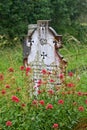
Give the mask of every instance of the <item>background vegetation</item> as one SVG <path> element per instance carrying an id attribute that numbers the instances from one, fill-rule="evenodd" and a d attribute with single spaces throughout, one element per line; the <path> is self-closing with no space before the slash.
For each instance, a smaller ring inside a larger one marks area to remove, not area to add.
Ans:
<path id="1" fill-rule="evenodd" d="M 48 0 L 15 0 L 17 1 L 11 0 L 1 0 L 0 3 L 0 31 L 1 35 L 4 35 L 4 38 L 9 39 L 7 40 L 12 39 L 17 36 L 17 38 L 18 36 L 21 40 L 23 36 L 27 34 L 27 30 L 28 24 L 36 23 L 38 19 L 50 19 L 53 27 L 54 27 L 59 34 L 63 34 L 67 33 L 74 36 L 76 38 L 80 41 L 86 43 L 87 39 L 86 40 L 87 34 L 87 25 L 84 25 L 84 23 L 87 23 L 87 0 Z"/>

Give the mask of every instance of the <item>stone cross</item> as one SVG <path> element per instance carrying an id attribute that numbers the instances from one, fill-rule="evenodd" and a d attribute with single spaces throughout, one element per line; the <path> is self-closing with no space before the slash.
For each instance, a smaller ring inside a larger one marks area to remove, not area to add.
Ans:
<path id="1" fill-rule="evenodd" d="M 42 56 L 44 60 L 46 56 L 47 58 L 47 54 L 44 53 L 46 52 L 42 52 L 41 56 Z"/>

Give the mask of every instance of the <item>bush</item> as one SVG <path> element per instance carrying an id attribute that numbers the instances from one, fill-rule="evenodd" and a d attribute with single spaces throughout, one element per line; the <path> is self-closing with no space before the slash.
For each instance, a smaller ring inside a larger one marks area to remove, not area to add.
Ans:
<path id="1" fill-rule="evenodd" d="M 17 37 L 12 38 L 14 39 L 10 39 L 9 36 L 5 35 L 0 35 L 0 48 L 3 47 L 9 47 L 14 46 L 20 43 L 20 39 Z"/>

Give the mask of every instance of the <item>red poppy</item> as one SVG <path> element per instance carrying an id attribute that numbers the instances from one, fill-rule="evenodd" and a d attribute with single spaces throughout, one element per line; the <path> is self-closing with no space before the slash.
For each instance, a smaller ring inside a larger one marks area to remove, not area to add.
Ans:
<path id="1" fill-rule="evenodd" d="M 52 104 L 48 104 L 46 107 L 46 109 L 53 109 L 53 105 Z"/>
<path id="2" fill-rule="evenodd" d="M 58 104 L 64 104 L 64 100 L 60 99 L 58 102 Z"/>
<path id="3" fill-rule="evenodd" d="M 53 128 L 58 128 L 59 126 L 59 125 L 55 123 L 54 125 L 53 123 Z"/>
<path id="4" fill-rule="evenodd" d="M 11 121 L 7 121 L 6 124 L 6 126 L 12 126 L 12 122 Z"/>
<path id="5" fill-rule="evenodd" d="M 16 96 L 12 96 L 12 101 L 18 103 L 20 101 L 18 97 Z"/>

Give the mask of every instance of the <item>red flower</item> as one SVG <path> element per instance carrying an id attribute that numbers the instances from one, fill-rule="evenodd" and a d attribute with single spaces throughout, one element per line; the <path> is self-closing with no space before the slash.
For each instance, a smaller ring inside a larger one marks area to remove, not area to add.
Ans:
<path id="1" fill-rule="evenodd" d="M 7 121 L 6 124 L 6 126 L 12 126 L 12 122 L 11 121 Z"/>
<path id="2" fill-rule="evenodd" d="M 39 102 L 42 106 L 43 105 L 45 104 L 44 101 L 44 100 L 40 100 Z"/>
<path id="3" fill-rule="evenodd" d="M 52 79 L 50 79 L 50 81 L 51 83 L 56 82 Z"/>
<path id="4" fill-rule="evenodd" d="M 85 101 L 86 105 L 87 103 L 87 98 Z"/>
<path id="5" fill-rule="evenodd" d="M 59 125 L 55 123 L 54 125 L 53 123 L 53 128 L 58 128 Z"/>
<path id="6" fill-rule="evenodd" d="M 40 87 L 41 83 L 42 85 L 42 80 L 40 78 L 37 82 L 37 87 Z"/>
<path id="7" fill-rule="evenodd" d="M 20 66 L 20 70 L 22 71 L 26 68 L 24 66 Z"/>
<path id="8" fill-rule="evenodd" d="M 37 105 L 38 103 L 38 101 L 37 100 L 33 100 L 32 103 L 32 104 Z"/>
<path id="9" fill-rule="evenodd" d="M 62 79 L 64 78 L 64 74 L 60 73 L 62 74 L 59 74 L 59 78 Z"/>
<path id="10" fill-rule="evenodd" d="M 50 89 L 49 91 L 48 89 L 48 93 L 52 95 L 54 94 L 54 90 Z"/>
<path id="11" fill-rule="evenodd" d="M 10 84 L 9 86 L 8 84 L 4 87 L 9 88 L 10 88 Z"/>
<path id="12" fill-rule="evenodd" d="M 77 109 L 80 111 L 84 111 L 84 107 L 82 106 L 81 106 Z"/>
<path id="13" fill-rule="evenodd" d="M 11 66 L 8 70 L 10 72 L 14 72 L 14 70 Z"/>
<path id="14" fill-rule="evenodd" d="M 46 109 L 53 109 L 53 105 L 52 104 L 48 104 L 46 107 Z"/>
<path id="15" fill-rule="evenodd" d="M 26 70 L 26 76 L 28 76 L 28 72 Z"/>
<path id="16" fill-rule="evenodd" d="M 18 103 L 20 101 L 18 97 L 14 96 L 12 96 L 12 101 Z"/>
<path id="17" fill-rule="evenodd" d="M 26 68 L 26 72 L 28 72 L 32 69 L 29 67 L 28 67 Z"/>
<path id="18" fill-rule="evenodd" d="M 23 103 L 21 106 L 24 107 L 27 105 Z"/>
<path id="19" fill-rule="evenodd" d="M 38 90 L 38 94 L 41 94 L 43 92 L 40 90 Z"/>
<path id="20" fill-rule="evenodd" d="M 68 75 L 71 77 L 74 75 L 73 72 L 69 72 Z"/>
<path id="21" fill-rule="evenodd" d="M 58 102 L 58 104 L 64 104 L 64 100 L 60 99 Z"/>
<path id="22" fill-rule="evenodd" d="M 70 88 L 75 86 L 76 85 L 72 83 L 68 83 L 67 86 L 70 87 Z"/>
<path id="23" fill-rule="evenodd" d="M 84 94 L 81 92 L 76 93 L 79 95 L 77 96 L 82 96 Z"/>
<path id="24" fill-rule="evenodd" d="M 2 74 L 0 74 L 0 81 L 4 80 L 4 75 Z"/>
<path id="25" fill-rule="evenodd" d="M 46 74 L 48 72 L 44 69 L 42 69 L 41 72 L 42 74 Z"/>
<path id="26" fill-rule="evenodd" d="M 2 90 L 1 92 L 3 95 L 6 94 L 6 90 Z"/>
<path id="27" fill-rule="evenodd" d="M 52 73 L 49 71 L 46 73 L 49 75 Z"/>
<path id="28" fill-rule="evenodd" d="M 28 72 L 32 69 L 29 67 L 27 67 L 26 70 L 26 76 L 28 76 Z"/>

